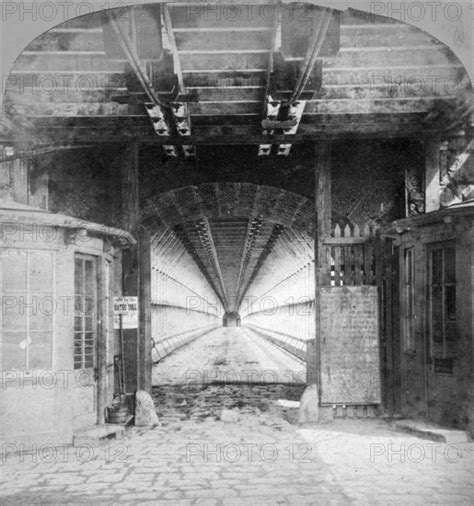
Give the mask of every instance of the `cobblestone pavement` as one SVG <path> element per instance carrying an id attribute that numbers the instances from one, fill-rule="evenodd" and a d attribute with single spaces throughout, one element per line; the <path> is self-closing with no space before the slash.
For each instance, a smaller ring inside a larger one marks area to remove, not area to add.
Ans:
<path id="1" fill-rule="evenodd" d="M 153 374 L 153 385 L 223 382 L 282 383 L 306 383 L 306 367 L 304 363 L 290 354 L 242 328 L 229 328 L 216 329 L 192 342 L 176 352 L 167 357 L 156 365 Z"/>
<path id="2" fill-rule="evenodd" d="M 103 446 L 55 447 L 43 446 L 28 454 L 12 454 L 4 457 L 0 471 L 0 504 L 66 504 L 73 503 L 110 504 L 224 505 L 387 504 L 474 504 L 474 444 L 450 445 L 435 443 L 397 432 L 383 419 L 339 419 L 327 424 L 299 426 L 293 423 L 297 409 L 281 407 L 277 399 L 298 400 L 305 386 L 298 382 L 288 384 L 240 383 L 224 384 L 191 382 L 187 385 L 157 385 L 152 391 L 162 426 L 152 430 L 130 427 L 123 439 L 110 441 Z M 273 350 L 251 348 L 240 332 L 228 331 L 223 341 L 227 356 L 217 347 L 219 336 L 215 335 L 206 340 L 208 354 L 194 355 L 192 345 L 182 349 L 172 361 L 176 368 L 163 368 L 161 373 L 169 379 L 181 377 L 188 365 L 204 370 L 200 360 L 212 371 L 212 367 L 242 367 L 237 370 L 240 375 L 250 358 L 242 350 L 248 350 L 256 366 L 284 370 L 289 360 Z M 220 421 L 222 409 L 230 410 L 229 422 Z"/>
<path id="3" fill-rule="evenodd" d="M 262 411 L 254 405 L 232 408 L 239 419 L 234 422 L 222 422 L 211 417 L 193 418 L 181 412 L 183 420 L 175 421 L 168 419 L 166 425 L 150 430 L 131 428 L 124 438 L 96 448 L 84 445 L 77 448 L 40 448 L 32 454 L 10 455 L 3 461 L 0 490 L 0 504 L 73 503 L 112 504 L 125 503 L 185 505 L 192 504 L 224 505 L 285 504 L 471 504 L 474 493 L 473 469 L 474 459 L 474 444 L 450 445 L 431 442 L 395 432 L 385 421 L 376 419 L 354 420 L 338 420 L 326 425 L 298 427 L 287 422 L 272 399 L 267 399 L 269 409 Z"/>

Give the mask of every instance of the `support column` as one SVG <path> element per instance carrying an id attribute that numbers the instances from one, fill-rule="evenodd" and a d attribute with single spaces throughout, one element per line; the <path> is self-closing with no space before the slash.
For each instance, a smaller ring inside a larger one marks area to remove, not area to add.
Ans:
<path id="1" fill-rule="evenodd" d="M 140 227 L 138 240 L 139 274 L 139 289 L 138 293 L 139 307 L 139 322 L 137 368 L 138 372 L 138 388 L 146 391 L 151 392 L 152 367 L 151 346 L 151 261 L 150 234 L 144 227 Z"/>
<path id="2" fill-rule="evenodd" d="M 132 142 L 125 147 L 121 157 L 121 192 L 122 214 L 122 228 L 137 238 L 139 219 L 139 183 L 138 146 L 137 142 Z M 124 363 L 124 375 L 125 391 L 132 394 L 138 387 L 138 329 L 123 329 L 124 351 L 122 359 Z M 123 296 L 138 296 L 138 277 L 139 273 L 138 258 L 138 248 L 134 246 L 122 251 L 122 290 Z"/>
<path id="3" fill-rule="evenodd" d="M 308 348 L 307 377 L 308 384 L 317 383 L 319 392 L 319 396 L 321 400 L 321 344 L 322 340 L 321 331 L 321 286 L 330 284 L 329 266 L 324 243 L 325 239 L 331 236 L 331 145 L 323 141 L 316 145 L 314 162 L 315 170 L 315 210 L 316 230 L 314 250 L 315 256 L 315 339 L 314 344 Z"/>
<path id="4" fill-rule="evenodd" d="M 440 182 L 440 140 L 437 136 L 426 140 L 425 151 L 425 212 L 430 212 L 439 210 L 440 206 L 440 193 L 441 189 Z"/>

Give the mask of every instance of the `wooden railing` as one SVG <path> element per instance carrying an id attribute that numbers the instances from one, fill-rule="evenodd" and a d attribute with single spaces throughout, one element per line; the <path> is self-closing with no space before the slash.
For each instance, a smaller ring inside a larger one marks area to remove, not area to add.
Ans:
<path id="1" fill-rule="evenodd" d="M 259 327 L 252 324 L 247 324 L 246 327 L 247 327 L 261 337 L 275 345 L 285 350 L 300 359 L 306 362 L 307 358 L 307 344 L 305 340 L 265 328 Z"/>
<path id="2" fill-rule="evenodd" d="M 154 364 L 158 363 L 161 360 L 183 346 L 219 327 L 219 325 L 213 325 L 204 328 L 191 330 L 159 340 L 152 339 L 152 360 Z"/>

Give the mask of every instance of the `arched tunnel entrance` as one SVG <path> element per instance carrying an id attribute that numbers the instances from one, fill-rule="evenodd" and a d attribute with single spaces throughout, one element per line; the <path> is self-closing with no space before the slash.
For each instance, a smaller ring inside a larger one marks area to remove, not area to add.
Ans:
<path id="1" fill-rule="evenodd" d="M 299 398 L 306 384 L 306 345 L 314 336 L 314 234 L 313 203 L 307 198 L 279 188 L 243 183 L 208 183 L 197 186 L 190 186 L 160 194 L 148 199 L 143 214 L 143 224 L 151 233 L 151 331 L 154 340 L 152 354 L 154 360 L 152 384 L 160 387 L 160 396 L 166 391 L 165 385 L 239 385 L 245 392 L 233 391 L 234 401 L 242 403 L 252 390 L 252 385 L 258 385 L 259 395 L 249 395 L 255 400 L 262 395 L 263 385 L 272 385 L 271 390 L 282 395 L 279 385 L 287 385 L 286 397 Z M 222 391 L 227 397 L 229 388 L 224 386 Z"/>

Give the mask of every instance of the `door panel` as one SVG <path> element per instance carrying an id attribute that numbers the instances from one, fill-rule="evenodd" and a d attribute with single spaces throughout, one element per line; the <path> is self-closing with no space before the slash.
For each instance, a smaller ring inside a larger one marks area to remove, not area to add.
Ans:
<path id="1" fill-rule="evenodd" d="M 97 424 L 97 352 L 98 330 L 98 294 L 97 271 L 97 257 L 75 254 L 75 307 L 74 330 L 74 373 L 75 378 L 73 412 L 75 428 Z"/>

